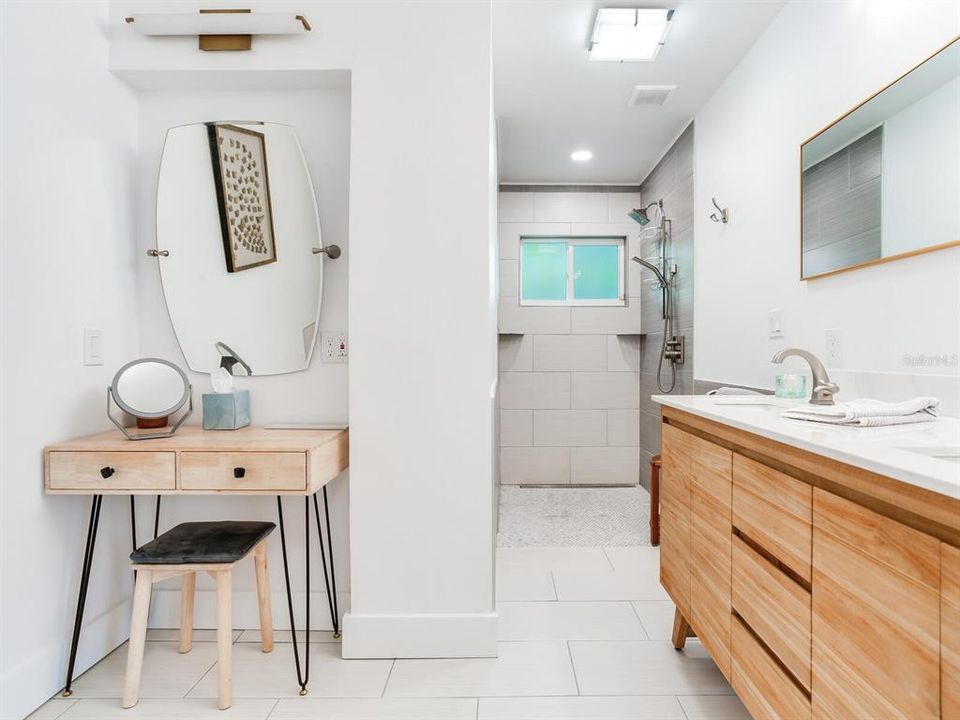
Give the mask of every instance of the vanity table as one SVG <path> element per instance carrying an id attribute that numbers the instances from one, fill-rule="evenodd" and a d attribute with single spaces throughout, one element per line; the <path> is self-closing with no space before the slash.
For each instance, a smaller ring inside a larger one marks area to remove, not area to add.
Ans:
<path id="1" fill-rule="evenodd" d="M 55 444 L 44 448 L 45 493 L 53 495 L 88 495 L 93 496 L 64 695 L 69 697 L 96 539 L 103 495 L 130 495 L 133 548 L 138 547 L 134 519 L 134 498 L 138 495 L 157 495 L 156 535 L 161 495 L 255 495 L 276 497 L 288 607 L 298 682 L 304 695 L 309 679 L 309 641 L 306 646 L 302 671 L 296 638 L 285 535 L 282 495 L 304 497 L 305 555 L 307 598 L 306 623 L 309 631 L 310 613 L 310 577 L 309 548 L 311 504 L 315 518 L 328 600 L 335 638 L 340 630 L 326 485 L 349 465 L 349 430 L 279 430 L 249 427 L 233 431 L 203 431 L 199 427 L 185 426 L 172 437 L 132 442 L 117 430 Z M 317 494 L 322 492 L 326 537 L 325 548 Z"/>
<path id="2" fill-rule="evenodd" d="M 688 635 L 696 634 L 754 718 L 960 718 L 960 463 L 960 420 L 949 418 L 915 425 L 874 428 L 837 427 L 780 418 L 784 404 L 772 398 L 733 399 L 663 395 L 652 398 L 662 406 L 661 533 L 661 582 L 676 605 L 673 642 L 681 650 Z"/>

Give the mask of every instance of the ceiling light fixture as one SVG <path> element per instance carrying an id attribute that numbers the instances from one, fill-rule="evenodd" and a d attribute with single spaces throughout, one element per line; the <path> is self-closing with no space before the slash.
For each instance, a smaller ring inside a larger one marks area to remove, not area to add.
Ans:
<path id="1" fill-rule="evenodd" d="M 674 11 L 661 8 L 601 8 L 597 12 L 588 52 L 590 61 L 654 61 L 669 30 Z"/>
<path id="2" fill-rule="evenodd" d="M 570 156 L 572 160 L 579 162 L 583 162 L 588 161 L 593 158 L 593 153 L 588 150 L 577 150 L 572 152 Z"/>

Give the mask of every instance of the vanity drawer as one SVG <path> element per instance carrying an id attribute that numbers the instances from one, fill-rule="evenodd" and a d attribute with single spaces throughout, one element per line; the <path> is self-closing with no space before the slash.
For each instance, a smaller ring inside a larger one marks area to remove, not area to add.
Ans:
<path id="1" fill-rule="evenodd" d="M 89 490 L 98 491 L 121 490 L 174 490 L 176 486 L 175 452 L 149 452 L 139 451 L 117 452 L 81 451 L 49 451 L 47 455 L 47 483 L 50 490 Z M 101 473 L 102 468 L 111 468 L 114 472 L 105 479 Z"/>
<path id="2" fill-rule="evenodd" d="M 811 581 L 812 515 L 812 486 L 734 452 L 733 459 L 733 481 L 732 504 L 733 526 L 808 583 Z"/>
<path id="3" fill-rule="evenodd" d="M 734 616 L 731 626 L 732 632 L 732 686 L 752 717 L 758 720 L 809 720 L 811 716 L 811 700 L 790 678 L 751 633 L 739 618 Z"/>
<path id="4" fill-rule="evenodd" d="M 180 486 L 182 490 L 204 490 L 209 491 L 228 490 L 235 491 L 252 490 L 302 491 L 306 489 L 306 454 L 298 452 L 185 452 L 180 453 Z"/>
<path id="5" fill-rule="evenodd" d="M 738 537 L 734 535 L 732 551 L 732 607 L 773 652 L 783 664 L 807 690 L 811 690 L 811 594 L 787 576 Z"/>

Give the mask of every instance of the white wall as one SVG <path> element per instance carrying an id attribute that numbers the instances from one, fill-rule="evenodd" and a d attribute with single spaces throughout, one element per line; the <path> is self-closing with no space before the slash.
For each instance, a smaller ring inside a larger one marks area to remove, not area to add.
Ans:
<path id="1" fill-rule="evenodd" d="M 107 73 L 106 2 L 0 2 L 0 87 L 2 91 L 2 243 L 0 299 L 0 554 L 0 718 L 21 718 L 59 689 L 64 678 L 90 504 L 89 498 L 43 496 L 41 449 L 46 443 L 110 428 L 105 413 L 105 389 L 120 362 L 138 353 L 136 294 L 135 200 L 137 135 L 137 102 L 133 91 Z M 126 566 L 130 540 L 126 498 L 104 498 L 83 636 L 76 669 L 77 675 L 127 637 L 131 575 Z M 85 326 L 104 330 L 104 366 L 82 366 L 82 339 Z"/>
<path id="2" fill-rule="evenodd" d="M 324 244 L 338 244 L 344 252 L 338 260 L 325 262 L 319 329 L 321 333 L 347 330 L 347 278 L 349 262 L 348 217 L 350 130 L 350 93 L 344 82 L 322 83 L 313 78 L 310 83 L 335 85 L 299 90 L 213 90 L 223 81 L 198 71 L 193 78 L 194 85 L 208 85 L 208 89 L 169 89 L 144 91 L 139 94 L 136 261 L 138 317 L 141 338 L 138 355 L 166 358 L 187 369 L 166 308 L 159 276 L 159 260 L 146 257 L 146 248 L 156 246 L 155 219 L 157 176 L 165 134 L 168 127 L 219 119 L 256 119 L 287 124 L 295 128 L 315 187 Z M 324 364 L 317 350 L 310 367 L 303 372 L 267 377 L 237 378 L 237 386 L 251 390 L 251 411 L 253 424 L 284 422 L 346 422 L 348 418 L 348 364 Z M 181 521 L 224 518 L 277 521 L 276 503 L 273 498 L 219 497 L 164 498 L 161 515 L 161 532 Z M 349 609 L 348 472 L 329 486 L 340 609 Z M 285 500 L 292 587 L 300 606 L 304 594 L 302 501 Z M 257 626 L 257 606 L 252 566 L 242 566 L 234 583 L 237 626 Z M 154 627 L 177 627 L 179 623 L 179 581 L 173 579 L 156 590 L 150 624 Z M 270 544 L 270 563 L 277 573 L 272 584 L 275 624 L 282 629 L 289 626 L 281 567 L 279 540 Z M 198 578 L 197 627 L 215 627 L 214 584 L 209 577 Z M 331 629 L 322 583 L 314 581 L 312 624 L 317 629 Z M 188 372 L 195 391 L 198 408 L 188 423 L 201 423 L 200 393 L 211 391 L 208 375 Z M 140 516 L 140 528 L 152 527 L 152 503 L 144 499 Z M 322 578 L 314 530 L 311 570 L 314 579 Z"/>
<path id="3" fill-rule="evenodd" d="M 960 6 L 952 2 L 796 2 L 789 3 L 696 117 L 696 277 L 697 379 L 770 387 L 777 368 L 768 362 L 776 350 L 789 346 L 802 346 L 826 358 L 825 329 L 836 328 L 842 332 L 842 361 L 832 366 L 857 373 L 906 373 L 896 392 L 914 392 L 936 386 L 945 392 L 959 388 L 956 360 L 960 344 L 960 249 L 956 248 L 809 282 L 799 282 L 799 145 L 808 137 L 948 41 L 960 28 Z M 773 340 L 767 338 L 767 312 L 782 307 L 785 338 Z M 726 226 L 708 220 L 711 195 L 730 208 L 731 218 Z M 906 355 L 945 356 L 928 367 L 913 367 Z M 866 386 L 841 381 L 843 397 L 861 393 Z M 871 385 L 870 393 L 883 387 Z"/>
<path id="4" fill-rule="evenodd" d="M 136 82 L 173 81 L 192 84 L 195 71 L 205 69 L 248 78 L 265 71 L 289 75 L 288 85 L 297 81 L 298 71 L 351 70 L 349 332 L 351 346 L 349 412 L 351 428 L 350 516 L 351 613 L 345 621 L 343 653 L 347 656 L 423 656 L 491 654 L 496 651 L 493 585 L 493 399 L 496 371 L 491 217 L 495 200 L 491 187 L 490 2 L 252 2 L 251 8 L 306 14 L 315 30 L 304 36 L 256 38 L 251 53 L 200 53 L 193 38 L 155 40 L 140 36 L 121 21 L 125 15 L 154 9 L 195 11 L 199 7 L 230 6 L 223 2 L 135 2 L 112 0 L 111 5 L 111 68 Z M 261 396 L 278 387 L 273 378 L 252 385 L 254 407 L 263 407 Z M 290 392 L 284 409 L 297 408 L 298 393 Z"/>
<path id="5" fill-rule="evenodd" d="M 884 121 L 882 161 L 882 250 L 884 256 L 960 239 L 960 94 L 960 76 Z"/>

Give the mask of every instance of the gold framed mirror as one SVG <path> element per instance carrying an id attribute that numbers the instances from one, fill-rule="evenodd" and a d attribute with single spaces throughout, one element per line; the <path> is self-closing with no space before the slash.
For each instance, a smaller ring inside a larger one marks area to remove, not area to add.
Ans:
<path id="1" fill-rule="evenodd" d="M 811 136 L 800 147 L 801 280 L 810 280 L 960 245 L 960 36 Z"/>

